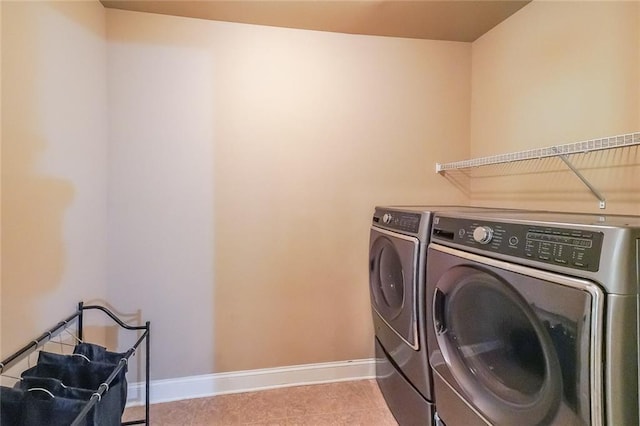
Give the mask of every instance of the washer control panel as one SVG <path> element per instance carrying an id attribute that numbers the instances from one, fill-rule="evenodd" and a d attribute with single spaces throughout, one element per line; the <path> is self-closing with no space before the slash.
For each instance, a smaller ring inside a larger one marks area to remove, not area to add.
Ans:
<path id="1" fill-rule="evenodd" d="M 379 210 L 373 215 L 373 224 L 389 229 L 410 233 L 418 233 L 420 225 L 421 215 L 418 213 L 412 213 L 408 212 Z"/>
<path id="2" fill-rule="evenodd" d="M 445 245 L 454 244 L 473 248 L 487 252 L 492 252 L 577 269 L 596 272 L 599 268 L 603 237 L 603 233 L 586 229 L 527 224 L 485 221 L 476 219 L 455 218 L 435 216 L 432 232 L 432 240 Z"/>

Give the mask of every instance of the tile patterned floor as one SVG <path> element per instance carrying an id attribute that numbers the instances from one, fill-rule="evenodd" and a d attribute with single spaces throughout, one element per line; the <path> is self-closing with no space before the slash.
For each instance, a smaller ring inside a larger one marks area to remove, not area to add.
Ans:
<path id="1" fill-rule="evenodd" d="M 283 388 L 254 392 L 224 395 L 159 404 L 155 404 L 150 407 L 150 423 L 154 426 L 258 425 L 281 426 L 366 426 L 397 426 L 396 422 L 389 411 L 374 379 L 355 381 Z M 126 410 L 122 421 L 138 419 L 144 417 L 144 407 L 133 407 Z"/>

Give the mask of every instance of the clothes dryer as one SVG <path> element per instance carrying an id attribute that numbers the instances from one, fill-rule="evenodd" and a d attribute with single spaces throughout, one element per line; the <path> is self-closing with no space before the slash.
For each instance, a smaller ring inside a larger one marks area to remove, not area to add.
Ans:
<path id="1" fill-rule="evenodd" d="M 421 207 L 376 207 L 370 234 L 369 261 L 369 277 L 371 305 L 375 336 L 376 374 L 378 385 L 393 415 L 401 425 L 432 425 L 434 406 L 430 368 L 427 361 L 426 340 L 424 325 L 424 255 L 429 236 L 432 212 Z"/>
<path id="2" fill-rule="evenodd" d="M 369 260 L 370 292 L 375 337 L 376 367 L 377 382 L 390 409 L 400 425 L 432 425 L 434 412 L 434 397 L 431 371 L 427 359 L 425 320 L 425 263 L 426 249 L 430 238 L 432 218 L 435 211 L 488 211 L 482 208 L 454 206 L 396 206 L 375 208 L 370 234 Z"/>
<path id="3" fill-rule="evenodd" d="M 427 260 L 426 294 L 428 346 L 439 418 L 448 426 L 495 425 L 636 425 L 640 423 L 638 396 L 638 330 L 640 217 L 600 216 L 553 213 L 485 213 L 435 214 Z"/>

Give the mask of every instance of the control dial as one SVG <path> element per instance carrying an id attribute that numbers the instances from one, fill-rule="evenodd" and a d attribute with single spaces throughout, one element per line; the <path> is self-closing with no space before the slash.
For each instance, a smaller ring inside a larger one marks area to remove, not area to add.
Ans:
<path id="1" fill-rule="evenodd" d="M 480 226 L 475 228 L 473 232 L 473 239 L 477 242 L 481 244 L 487 244 L 492 241 L 493 235 L 493 231 L 490 227 L 486 226 Z"/>
<path id="2" fill-rule="evenodd" d="M 392 215 L 388 213 L 385 213 L 382 218 L 383 222 L 383 223 L 388 224 L 390 223 L 392 219 Z"/>

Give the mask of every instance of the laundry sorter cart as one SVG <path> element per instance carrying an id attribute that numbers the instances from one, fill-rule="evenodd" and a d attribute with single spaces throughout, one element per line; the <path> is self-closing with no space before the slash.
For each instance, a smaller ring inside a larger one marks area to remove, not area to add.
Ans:
<path id="1" fill-rule="evenodd" d="M 2 423 L 6 422 L 21 425 L 53 424 L 61 426 L 105 426 L 115 424 L 127 425 L 140 424 L 149 425 L 149 396 L 150 322 L 137 326 L 128 325 L 106 307 L 98 305 L 85 305 L 81 301 L 75 312 L 5 359 L 0 364 L 0 374 L 17 365 L 32 353 L 41 348 L 54 337 L 66 330 L 75 322 L 76 330 L 74 353 L 69 355 L 40 351 L 38 364 L 25 370 L 13 388 L 1 387 L 0 392 Z M 136 341 L 125 353 L 107 352 L 106 348 L 83 341 L 84 312 L 88 310 L 98 310 L 103 312 L 121 328 L 141 332 Z M 129 359 L 145 341 L 145 418 L 121 423 L 123 409 L 126 404 L 127 386 L 126 375 Z"/>

